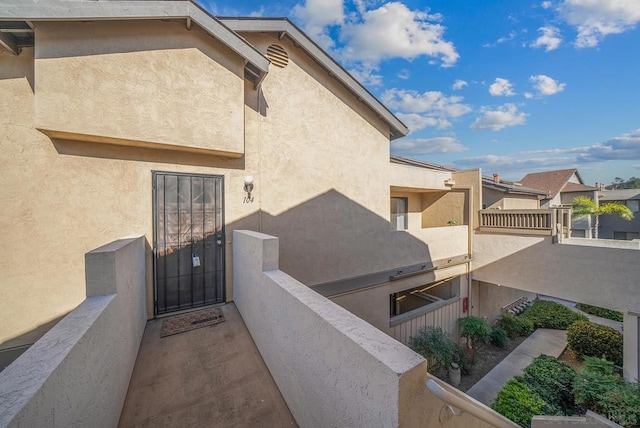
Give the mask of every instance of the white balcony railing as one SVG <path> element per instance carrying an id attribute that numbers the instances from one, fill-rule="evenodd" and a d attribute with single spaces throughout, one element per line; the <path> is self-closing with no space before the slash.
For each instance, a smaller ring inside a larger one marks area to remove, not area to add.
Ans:
<path id="1" fill-rule="evenodd" d="M 571 210 L 566 208 L 555 208 L 551 209 L 521 210 L 482 210 L 479 212 L 480 218 L 480 231 L 485 232 L 511 233 L 528 234 L 555 236 L 559 235 L 563 238 L 570 237 L 571 221 Z"/>

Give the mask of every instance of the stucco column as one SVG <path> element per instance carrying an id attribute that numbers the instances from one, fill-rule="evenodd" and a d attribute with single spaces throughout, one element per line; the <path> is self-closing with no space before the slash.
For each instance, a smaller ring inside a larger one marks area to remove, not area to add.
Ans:
<path id="1" fill-rule="evenodd" d="M 640 342 L 639 338 L 640 330 L 639 323 L 640 325 L 640 313 L 636 312 L 626 312 L 624 315 L 623 325 L 624 329 L 624 349 L 623 372 L 624 379 L 630 382 L 638 382 L 639 378 L 640 356 L 639 348 L 640 346 Z"/>

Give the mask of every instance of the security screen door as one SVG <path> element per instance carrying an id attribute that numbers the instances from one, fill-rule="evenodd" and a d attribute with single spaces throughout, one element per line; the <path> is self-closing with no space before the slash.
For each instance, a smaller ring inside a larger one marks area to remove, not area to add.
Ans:
<path id="1" fill-rule="evenodd" d="M 153 172 L 154 233 L 154 275 L 155 309 L 156 315 L 223 302 L 224 298 L 224 242 L 223 209 L 223 178 L 219 176 L 178 174 L 174 173 Z"/>

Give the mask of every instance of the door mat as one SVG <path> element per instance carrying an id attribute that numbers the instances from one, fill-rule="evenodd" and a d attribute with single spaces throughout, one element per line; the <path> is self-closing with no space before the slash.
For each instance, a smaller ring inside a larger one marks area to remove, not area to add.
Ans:
<path id="1" fill-rule="evenodd" d="M 175 316 L 164 320 L 163 320 L 160 337 L 169 336 L 196 329 L 217 324 L 222 322 L 225 320 L 221 308 L 212 308 Z"/>

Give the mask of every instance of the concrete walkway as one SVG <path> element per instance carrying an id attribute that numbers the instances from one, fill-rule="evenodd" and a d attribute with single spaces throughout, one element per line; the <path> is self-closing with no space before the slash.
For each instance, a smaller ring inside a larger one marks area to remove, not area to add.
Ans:
<path id="1" fill-rule="evenodd" d="M 226 320 L 219 324 L 161 338 L 160 333 L 162 319 L 151 320 L 147 323 L 119 423 L 119 428 L 208 427 L 242 428 L 247 427 L 298 427 L 257 349 L 237 309 L 232 302 L 221 307 Z"/>
<path id="2" fill-rule="evenodd" d="M 534 358 L 542 354 L 557 357 L 563 352 L 567 344 L 565 330 L 542 329 L 538 329 L 526 339 L 503 360 L 471 388 L 466 393 L 477 400 L 487 405 L 492 404 L 498 393 L 507 381 L 515 376 L 523 373 L 523 369 L 527 367 Z"/>

